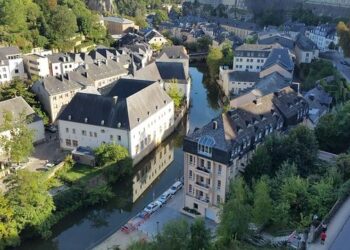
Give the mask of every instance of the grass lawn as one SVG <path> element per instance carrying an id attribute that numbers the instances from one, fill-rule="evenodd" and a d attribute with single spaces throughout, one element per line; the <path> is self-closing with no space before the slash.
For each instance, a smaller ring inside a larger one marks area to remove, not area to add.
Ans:
<path id="1" fill-rule="evenodd" d="M 66 172 L 64 173 L 62 173 L 61 178 L 62 179 L 67 182 L 73 183 L 79 181 L 85 181 L 96 175 L 100 174 L 101 170 L 101 168 L 98 168 L 80 164 L 75 164 L 73 167 Z"/>

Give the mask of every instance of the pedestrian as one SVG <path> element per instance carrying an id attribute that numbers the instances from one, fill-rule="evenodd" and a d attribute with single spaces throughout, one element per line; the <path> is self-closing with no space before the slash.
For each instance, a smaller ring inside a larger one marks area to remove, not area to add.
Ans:
<path id="1" fill-rule="evenodd" d="M 322 232 L 321 235 L 321 243 L 323 246 L 326 239 L 327 235 L 326 236 L 326 232 Z"/>
<path id="2" fill-rule="evenodd" d="M 322 232 L 326 232 L 327 230 L 327 224 L 323 223 L 322 224 Z"/>

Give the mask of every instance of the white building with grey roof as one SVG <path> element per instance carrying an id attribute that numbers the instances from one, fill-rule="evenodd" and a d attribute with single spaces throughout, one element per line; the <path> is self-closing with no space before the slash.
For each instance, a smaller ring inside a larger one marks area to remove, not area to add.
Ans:
<path id="1" fill-rule="evenodd" d="M 73 149 L 79 146 L 95 148 L 104 143 L 114 143 L 119 144 L 128 149 L 130 155 L 135 163 L 139 161 L 146 155 L 152 151 L 161 141 L 173 131 L 174 119 L 174 104 L 171 99 L 161 87 L 158 82 L 123 78 L 118 81 L 105 95 L 100 95 L 80 93 L 76 94 L 58 119 L 60 143 L 61 147 L 65 149 Z"/>
<path id="2" fill-rule="evenodd" d="M 12 81 L 15 78 L 23 78 L 27 77 L 25 76 L 23 60 L 22 54 L 18 47 L 4 47 L 0 48 L 0 84 L 1 84 Z"/>
<path id="3" fill-rule="evenodd" d="M 83 66 L 79 66 L 75 71 L 68 72 L 64 75 L 55 76 L 51 76 L 41 79 L 34 84 L 32 88 L 33 92 L 37 95 L 39 101 L 43 104 L 44 108 L 48 113 L 52 122 L 56 120 L 57 116 L 62 112 L 65 107 L 71 100 L 77 92 L 84 91 L 93 91 L 95 94 L 99 88 L 102 88 L 115 83 L 120 78 L 127 75 L 128 71 L 115 61 L 108 59 L 103 62 L 98 60 L 96 63 L 87 63 Z"/>

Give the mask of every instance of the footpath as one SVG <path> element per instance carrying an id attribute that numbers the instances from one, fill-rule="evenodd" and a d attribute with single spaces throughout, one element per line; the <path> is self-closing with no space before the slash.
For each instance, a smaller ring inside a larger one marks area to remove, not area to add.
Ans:
<path id="1" fill-rule="evenodd" d="M 307 250 L 333 250 L 332 246 L 336 244 L 337 239 L 339 235 L 343 233 L 342 231 L 347 224 L 350 224 L 350 197 L 348 197 L 348 198 L 343 204 L 335 215 L 331 220 L 329 224 L 328 223 L 327 233 L 327 237 L 324 245 L 321 245 L 320 239 L 318 239 L 314 242 L 310 244 L 307 244 Z M 350 244 L 350 238 L 348 243 L 347 244 L 347 248 Z"/>

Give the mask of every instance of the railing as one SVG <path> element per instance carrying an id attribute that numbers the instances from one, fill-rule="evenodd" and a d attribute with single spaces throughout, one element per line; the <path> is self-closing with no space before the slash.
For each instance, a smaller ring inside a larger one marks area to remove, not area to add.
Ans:
<path id="1" fill-rule="evenodd" d="M 209 198 L 205 198 L 200 196 L 196 196 L 195 198 L 200 201 L 202 202 L 209 203 Z"/>
<path id="2" fill-rule="evenodd" d="M 204 183 L 198 182 L 196 182 L 197 185 L 203 187 L 207 189 L 209 189 L 209 185 Z"/>
<path id="3" fill-rule="evenodd" d="M 212 173 L 211 172 L 210 170 L 203 167 L 197 166 L 197 170 L 199 170 L 208 174 Z"/>

